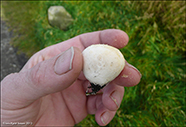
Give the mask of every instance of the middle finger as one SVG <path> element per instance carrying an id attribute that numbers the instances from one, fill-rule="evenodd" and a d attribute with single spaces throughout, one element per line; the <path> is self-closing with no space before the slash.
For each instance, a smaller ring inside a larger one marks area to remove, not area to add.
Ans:
<path id="1" fill-rule="evenodd" d="M 117 85 L 113 82 L 111 82 L 101 91 L 103 91 L 102 100 L 103 103 L 106 108 L 112 111 L 116 111 L 120 106 L 121 102 L 123 98 L 124 92 L 124 87 L 122 86 Z"/>

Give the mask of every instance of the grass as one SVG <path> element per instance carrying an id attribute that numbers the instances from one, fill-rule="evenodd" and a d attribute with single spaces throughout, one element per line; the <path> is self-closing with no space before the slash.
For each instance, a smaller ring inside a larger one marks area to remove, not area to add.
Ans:
<path id="1" fill-rule="evenodd" d="M 37 2 L 3 2 L 2 5 L 4 15 L 3 19 L 9 23 L 10 29 L 14 31 L 16 37 L 12 40 L 12 44 L 19 47 L 20 51 L 24 52 L 29 56 L 41 49 L 48 46 L 68 39 L 83 33 L 111 28 L 121 29 L 129 35 L 130 40 L 128 45 L 121 50 L 127 61 L 137 67 L 143 75 L 142 79 L 139 85 L 129 88 L 125 88 L 125 95 L 121 105 L 114 118 L 108 126 L 178 126 L 182 126 L 186 125 L 186 107 L 185 103 L 186 79 L 186 58 L 185 54 L 186 50 L 186 30 L 185 17 L 186 8 L 185 1 L 179 1 L 157 2 L 153 1 L 149 2 L 140 2 L 124 1 L 110 2 L 102 1 L 98 2 L 62 1 L 41 1 Z M 69 27 L 67 31 L 62 31 L 49 25 L 47 19 L 47 9 L 53 5 L 60 5 L 64 6 L 74 19 L 73 24 Z M 87 118 L 75 126 L 98 126 L 93 116 L 88 114 Z"/>

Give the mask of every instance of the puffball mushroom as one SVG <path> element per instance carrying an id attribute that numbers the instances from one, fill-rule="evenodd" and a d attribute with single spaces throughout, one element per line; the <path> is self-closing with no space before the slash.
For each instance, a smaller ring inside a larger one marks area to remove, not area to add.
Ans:
<path id="1" fill-rule="evenodd" d="M 125 61 L 124 57 L 120 51 L 116 48 L 105 44 L 96 44 L 88 47 L 82 52 L 84 61 L 83 72 L 86 78 L 86 79 L 90 81 L 91 87 L 87 87 L 92 89 L 92 92 L 90 93 L 86 92 L 86 94 L 91 95 L 95 94 L 107 84 L 111 81 L 115 79 L 121 72 L 123 69 L 125 65 Z"/>

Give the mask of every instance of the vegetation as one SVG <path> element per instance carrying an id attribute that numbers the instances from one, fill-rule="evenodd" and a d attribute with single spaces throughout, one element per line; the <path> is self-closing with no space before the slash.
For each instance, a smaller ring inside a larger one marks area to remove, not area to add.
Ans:
<path id="1" fill-rule="evenodd" d="M 49 1 L 27 2 L 7 2 L 3 1 L 2 6 L 4 15 L 3 19 L 9 23 L 10 29 L 14 31 L 15 36 L 11 43 L 15 46 L 18 46 L 20 50 L 31 56 L 35 52 L 45 47 L 68 39 L 83 33 L 111 28 L 121 29 L 129 35 L 129 44 L 121 50 L 127 61 L 137 67 L 143 75 L 140 84 L 134 87 L 125 88 L 125 95 L 122 103 L 114 118 L 108 126 L 178 126 L 182 126 L 186 125 L 186 107 L 185 103 L 186 79 L 186 32 L 186 26 L 185 22 L 186 16 L 186 6 L 185 1 L 162 1 L 141 2 L 123 1 L 110 2 L 102 1 L 98 2 L 64 1 Z M 74 19 L 74 21 L 67 31 L 62 31 L 49 25 L 47 19 L 47 9 L 53 5 L 60 5 L 64 6 Z M 98 126 L 93 116 L 88 114 L 88 117 L 76 126 Z"/>

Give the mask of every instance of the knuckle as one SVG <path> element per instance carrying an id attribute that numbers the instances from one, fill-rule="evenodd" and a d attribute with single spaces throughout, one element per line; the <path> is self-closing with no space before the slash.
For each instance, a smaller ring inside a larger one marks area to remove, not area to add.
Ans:
<path id="1" fill-rule="evenodd" d="M 39 63 L 39 64 L 35 66 L 33 70 L 31 72 L 31 80 L 33 85 L 40 86 L 38 85 L 42 84 L 44 76 L 41 70 L 41 63 Z"/>

